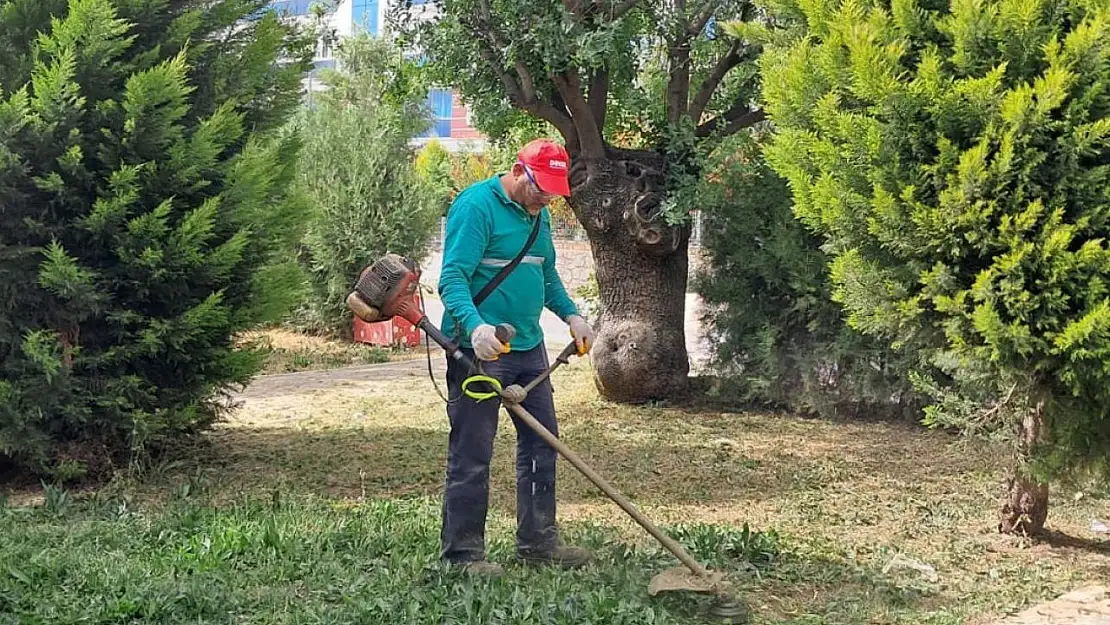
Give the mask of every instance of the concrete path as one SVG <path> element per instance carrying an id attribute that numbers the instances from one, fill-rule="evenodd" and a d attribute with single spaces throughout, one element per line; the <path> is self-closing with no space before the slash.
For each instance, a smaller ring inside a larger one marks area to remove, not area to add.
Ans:
<path id="1" fill-rule="evenodd" d="M 1017 615 L 1000 621 L 997 625 L 1110 625 L 1110 588 L 1103 586 L 1088 586 L 1068 593 L 1052 601 L 1031 608 Z"/>

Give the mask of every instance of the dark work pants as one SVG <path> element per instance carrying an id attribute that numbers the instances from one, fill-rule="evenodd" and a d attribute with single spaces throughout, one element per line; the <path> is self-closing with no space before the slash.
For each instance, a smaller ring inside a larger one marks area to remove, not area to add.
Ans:
<path id="1" fill-rule="evenodd" d="M 441 530 L 442 557 L 454 563 L 485 559 L 485 529 L 489 496 L 489 470 L 501 403 L 499 396 L 478 402 L 461 394 L 461 383 L 471 374 L 464 365 L 448 359 L 447 379 L 450 399 L 461 398 L 447 407 L 450 426 L 447 471 Z M 555 489 L 556 473 L 556 452 L 514 415 L 510 414 L 517 433 L 517 551 L 540 551 L 556 547 L 557 542 Z M 481 361 L 482 373 L 497 379 L 506 387 L 512 384 L 524 386 L 548 368 L 548 356 L 543 344 L 529 351 L 504 353 L 496 361 Z M 531 391 L 521 405 L 557 437 L 558 433 L 550 380 L 546 380 Z M 470 389 L 482 392 L 490 390 L 487 383 L 474 383 Z M 463 349 L 473 359 L 473 351 Z"/>

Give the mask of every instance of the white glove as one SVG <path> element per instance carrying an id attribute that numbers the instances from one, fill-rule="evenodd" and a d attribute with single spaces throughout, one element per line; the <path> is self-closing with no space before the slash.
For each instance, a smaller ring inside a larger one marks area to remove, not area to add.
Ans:
<path id="1" fill-rule="evenodd" d="M 589 352 L 593 345 L 595 338 L 594 331 L 584 318 L 579 315 L 572 315 L 568 319 L 571 334 L 577 343 L 579 355 L 584 355 Z"/>
<path id="2" fill-rule="evenodd" d="M 497 359 L 500 354 L 504 352 L 504 345 L 496 336 L 496 329 L 493 325 L 485 324 L 481 324 L 474 331 L 471 336 L 471 343 L 476 355 L 479 359 L 488 361 Z"/>

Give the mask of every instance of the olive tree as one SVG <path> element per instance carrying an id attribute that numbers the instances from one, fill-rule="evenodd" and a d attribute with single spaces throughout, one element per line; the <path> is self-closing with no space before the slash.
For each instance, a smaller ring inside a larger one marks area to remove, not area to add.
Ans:
<path id="1" fill-rule="evenodd" d="M 438 0 L 434 18 L 409 32 L 441 83 L 458 89 L 481 128 L 496 137 L 523 124 L 541 122 L 563 138 L 571 156 L 571 196 L 568 201 L 590 240 L 600 293 L 598 335 L 592 358 L 599 391 L 608 399 L 632 402 L 677 396 L 686 390 L 689 367 L 684 334 L 684 301 L 688 274 L 689 212 L 697 207 L 696 192 L 692 194 L 708 144 L 763 120 L 763 112 L 754 106 L 756 46 L 715 29 L 717 20 L 751 20 L 758 15 L 751 3 L 741 0 L 570 0 L 542 3 L 513 0 Z"/>

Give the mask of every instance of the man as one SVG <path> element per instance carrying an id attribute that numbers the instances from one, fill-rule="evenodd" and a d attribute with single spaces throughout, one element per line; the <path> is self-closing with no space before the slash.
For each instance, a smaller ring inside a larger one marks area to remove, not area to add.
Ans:
<path id="1" fill-rule="evenodd" d="M 455 336 L 464 350 L 479 360 L 484 374 L 496 378 L 506 387 L 513 384 L 523 386 L 543 373 L 549 363 L 540 322 L 542 310 L 548 308 L 567 323 L 581 353 L 588 352 L 595 335 L 570 298 L 556 270 L 547 204 L 557 196 L 569 196 L 567 151 L 558 143 L 541 139 L 524 145 L 510 171 L 470 186 L 459 194 L 448 211 L 439 290 L 445 310 L 441 328 L 447 336 Z M 489 472 L 501 398 L 476 401 L 462 395 L 461 384 L 474 372 L 448 358 L 447 375 L 450 429 L 447 473 L 442 522 L 442 558 L 474 574 L 503 575 L 503 568 L 486 560 L 485 543 Z M 587 563 L 592 555 L 583 549 L 562 545 L 556 527 L 556 452 L 513 415 L 517 436 L 517 555 L 522 561 L 576 567 Z M 550 381 L 545 381 L 529 392 L 521 405 L 557 437 L 558 431 Z M 477 307 L 473 298 L 521 251 L 538 219 L 539 232 L 523 259 Z M 517 329 L 508 352 L 495 335 L 495 325 L 509 323 Z"/>

